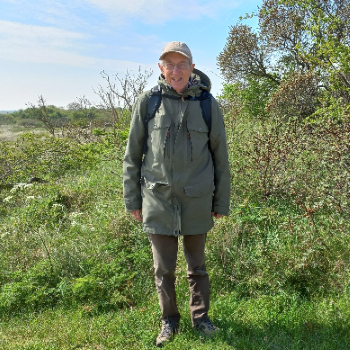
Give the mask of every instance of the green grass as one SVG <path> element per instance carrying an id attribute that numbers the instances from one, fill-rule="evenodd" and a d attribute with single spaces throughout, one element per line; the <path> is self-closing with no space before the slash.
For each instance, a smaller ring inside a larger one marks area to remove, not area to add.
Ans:
<path id="1" fill-rule="evenodd" d="M 348 294 L 333 298 L 318 298 L 312 301 L 291 296 L 264 297 L 249 299 L 240 299 L 234 293 L 212 298 L 211 312 L 212 320 L 223 330 L 215 339 L 204 339 L 191 326 L 187 303 L 187 296 L 180 294 L 179 305 L 182 316 L 180 331 L 172 343 L 164 347 L 168 349 L 262 349 L 305 349 L 344 350 L 349 348 L 350 336 L 350 299 Z M 9 319 L 3 319 L 0 325 L 0 344 L 2 349 L 36 349 L 40 350 L 59 349 L 154 349 L 155 338 L 160 328 L 156 295 L 154 295 L 145 303 L 119 311 L 95 314 L 88 306 L 82 306 L 77 310 L 59 308 L 38 313 L 18 315 Z"/>

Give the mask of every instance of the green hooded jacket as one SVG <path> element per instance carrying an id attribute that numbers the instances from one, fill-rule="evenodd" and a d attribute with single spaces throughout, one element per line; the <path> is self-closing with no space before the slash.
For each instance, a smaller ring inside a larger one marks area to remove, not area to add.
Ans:
<path id="1" fill-rule="evenodd" d="M 229 212 L 230 190 L 230 174 L 225 131 L 222 115 L 216 100 L 212 96 L 211 109 L 211 129 L 210 133 L 202 115 L 202 110 L 199 101 L 179 100 L 162 97 L 162 102 L 154 118 L 149 121 L 148 126 L 147 152 L 143 158 L 143 146 L 145 134 L 143 119 L 147 112 L 147 104 L 150 94 L 149 90 L 139 96 L 133 108 L 130 130 L 123 166 L 124 198 L 127 213 L 142 208 L 143 230 L 147 233 L 178 236 L 202 234 L 208 232 L 213 226 L 212 212 L 227 216 Z M 172 87 L 168 85 L 163 76 L 159 78 L 158 84 L 162 87 L 162 93 L 177 96 L 199 96 L 202 89 L 210 90 L 210 80 L 205 74 L 195 68 L 190 79 L 191 83 L 189 88 L 179 95 Z"/>

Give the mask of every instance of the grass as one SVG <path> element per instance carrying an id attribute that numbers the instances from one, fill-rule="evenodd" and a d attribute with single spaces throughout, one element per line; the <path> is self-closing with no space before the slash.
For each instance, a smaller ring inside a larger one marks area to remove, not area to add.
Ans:
<path id="1" fill-rule="evenodd" d="M 309 349 L 340 350 L 349 348 L 350 336 L 350 299 L 348 294 L 333 298 L 319 298 L 312 301 L 291 296 L 262 297 L 255 299 L 240 299 L 234 293 L 223 296 L 213 296 L 211 311 L 212 319 L 223 331 L 214 339 L 204 339 L 191 326 L 187 304 L 188 300 L 184 294 L 180 294 L 179 305 L 182 316 L 180 332 L 173 342 L 164 348 L 169 349 L 252 349 L 256 350 L 285 349 Z M 52 310 L 46 310 L 38 313 L 18 315 L 2 321 L 0 326 L 1 348 L 10 350 L 33 349 L 44 350 L 59 349 L 152 349 L 159 329 L 159 313 L 156 296 L 154 294 L 147 302 L 121 311 L 95 314 L 85 305 L 76 310 L 59 308 Z"/>

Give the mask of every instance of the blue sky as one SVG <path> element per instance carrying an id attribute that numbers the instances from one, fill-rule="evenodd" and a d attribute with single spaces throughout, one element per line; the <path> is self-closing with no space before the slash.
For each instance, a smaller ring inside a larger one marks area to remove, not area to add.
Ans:
<path id="1" fill-rule="evenodd" d="M 202 0 L 179 1 L 167 0 L 26 0 L 0 0 L 0 110 L 12 110 L 26 107 L 26 103 L 36 103 L 39 95 L 43 95 L 47 103 L 62 107 L 84 95 L 95 103 L 99 101 L 92 89 L 104 83 L 99 73 L 104 69 L 109 75 L 118 74 L 123 77 L 127 69 L 136 72 L 140 65 L 142 69 L 153 69 L 154 73 L 149 80 L 149 87 L 154 86 L 159 74 L 157 63 L 162 49 L 167 42 L 176 40 L 185 42 L 191 49 L 196 67 L 210 76 L 213 84 L 212 93 L 219 94 L 222 81 L 218 76 L 219 72 L 216 67 L 216 58 L 224 47 L 229 30 L 229 26 L 237 23 L 239 16 L 256 11 L 262 0 Z"/>

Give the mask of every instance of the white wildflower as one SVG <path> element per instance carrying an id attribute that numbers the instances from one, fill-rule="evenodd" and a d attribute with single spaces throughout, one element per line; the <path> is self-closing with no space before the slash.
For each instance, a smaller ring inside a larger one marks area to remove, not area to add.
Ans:
<path id="1" fill-rule="evenodd" d="M 84 214 L 85 213 L 77 212 L 73 212 L 69 215 L 72 217 L 76 217 Z"/>

